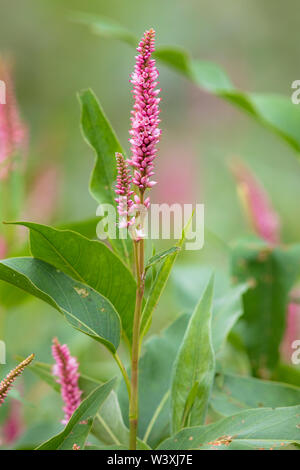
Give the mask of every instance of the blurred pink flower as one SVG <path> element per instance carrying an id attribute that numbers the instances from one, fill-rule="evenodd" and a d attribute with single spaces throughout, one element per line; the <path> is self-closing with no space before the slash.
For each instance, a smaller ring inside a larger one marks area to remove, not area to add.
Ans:
<path id="1" fill-rule="evenodd" d="M 57 381 L 61 386 L 61 392 L 63 400 L 65 404 L 63 410 L 65 414 L 64 418 L 62 421 L 63 424 L 67 424 L 72 415 L 79 406 L 81 402 L 81 396 L 82 392 L 79 388 L 78 383 L 79 376 L 78 369 L 78 363 L 76 358 L 71 356 L 68 346 L 65 344 L 61 345 L 56 338 L 53 338 L 52 353 L 56 363 L 53 367 L 53 375 L 57 377 Z"/>
<path id="2" fill-rule="evenodd" d="M 7 253 L 7 245 L 6 241 L 4 237 L 0 236 L 0 259 L 6 258 L 5 257 Z"/>
<path id="3" fill-rule="evenodd" d="M 14 168 L 14 157 L 24 154 L 27 147 L 28 133 L 27 129 L 20 117 L 14 90 L 11 69 L 11 65 L 3 59 L 0 59 L 0 79 L 5 82 L 6 92 L 6 104 L 0 104 L 0 179 L 5 179 L 8 175 L 10 170 Z"/>
<path id="4" fill-rule="evenodd" d="M 300 304 L 292 300 L 288 305 L 287 318 L 287 324 L 285 334 L 281 346 L 281 350 L 283 358 L 288 362 L 290 362 L 293 351 L 292 347 L 292 343 L 300 338 Z M 297 289 L 292 292 L 291 297 L 300 299 L 300 289 Z"/>
<path id="5" fill-rule="evenodd" d="M 26 203 L 26 207 L 22 217 L 26 219 L 31 219 L 37 222 L 44 223 L 50 222 L 55 212 L 59 196 L 60 178 L 59 168 L 53 164 L 50 164 L 40 169 L 33 181 Z"/>
<path id="6" fill-rule="evenodd" d="M 245 210 L 256 233 L 268 242 L 274 244 L 278 244 L 280 241 L 280 220 L 278 215 L 273 208 L 267 193 L 263 187 L 248 167 L 242 162 L 235 160 L 231 166 L 234 175 L 237 182 L 239 193 L 243 203 Z"/>
<path id="7" fill-rule="evenodd" d="M 273 208 L 266 192 L 251 171 L 242 163 L 236 160 L 231 167 L 239 188 L 243 204 L 248 215 L 257 234 L 266 240 L 266 241 L 275 245 L 280 243 L 280 220 L 278 215 Z M 286 316 L 287 323 L 284 337 L 281 344 L 281 353 L 285 360 L 290 361 L 292 350 L 291 346 L 294 340 L 300 338 L 300 304 L 292 301 L 288 304 Z M 300 289 L 289 294 L 293 297 L 300 297 Z"/>
<path id="8" fill-rule="evenodd" d="M 17 400 L 13 399 L 11 401 L 9 413 L 7 418 L 4 424 L 2 429 L 3 443 L 9 445 L 13 444 L 20 436 L 23 431 L 24 424 L 23 422 L 21 410 L 22 408 L 21 402 Z"/>
<path id="9" fill-rule="evenodd" d="M 154 202 L 171 204 L 175 203 L 184 204 L 192 204 L 200 196 L 199 191 L 202 187 L 200 172 L 197 166 L 195 154 L 192 149 L 185 145 L 177 141 L 175 146 L 171 145 L 164 149 L 164 157 L 157 161 L 157 168 L 160 176 L 160 180 L 164 183 L 157 186 L 153 189 L 153 198 Z M 175 138 L 168 139 L 174 142 Z"/>

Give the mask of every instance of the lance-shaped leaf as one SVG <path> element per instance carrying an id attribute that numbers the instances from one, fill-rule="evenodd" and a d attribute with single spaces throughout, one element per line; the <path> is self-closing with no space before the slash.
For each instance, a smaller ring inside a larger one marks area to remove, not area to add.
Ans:
<path id="1" fill-rule="evenodd" d="M 119 315 L 109 300 L 90 287 L 73 279 L 49 264 L 34 258 L 11 258 L 0 262 L 0 279 L 14 285 L 43 300 L 61 312 L 72 326 L 105 345 L 110 351 L 114 353 L 118 347 L 120 340 L 120 332 L 121 328 Z"/>
<path id="2" fill-rule="evenodd" d="M 276 408 L 300 405 L 300 388 L 286 384 L 262 380 L 251 377 L 247 377 L 230 374 L 221 375 L 216 377 L 213 390 L 210 404 L 220 415 L 229 416 L 240 411 L 253 408 L 268 407 Z"/>
<path id="3" fill-rule="evenodd" d="M 81 122 L 83 134 L 86 140 L 96 153 L 96 165 L 93 172 L 90 185 L 91 192 L 98 203 L 109 203 L 115 205 L 115 195 L 113 185 L 116 180 L 116 168 L 115 153 L 118 152 L 122 153 L 123 151 L 119 142 L 101 106 L 92 90 L 85 90 L 79 94 L 81 106 Z"/>
<path id="4" fill-rule="evenodd" d="M 300 271 L 300 244 L 289 247 L 273 247 L 261 240 L 253 237 L 236 242 L 232 250 L 232 272 L 235 279 L 240 282 L 247 282 L 250 287 L 243 296 L 244 312 L 240 330 L 250 357 L 254 374 L 264 376 L 277 366 L 279 355 L 279 347 L 285 330 L 288 295 Z"/>
<path id="5" fill-rule="evenodd" d="M 299 422 L 300 406 L 291 406 L 293 407 L 279 408 L 275 409 L 265 408 L 249 410 L 225 418 L 207 426 L 198 426 L 184 429 L 169 439 L 160 444 L 158 449 L 163 450 L 187 450 L 192 449 L 205 450 L 209 449 L 230 450 L 236 450 L 283 449 L 288 446 L 295 444 L 300 444 L 300 431 Z"/>
<path id="6" fill-rule="evenodd" d="M 167 66 L 172 68 L 202 89 L 217 96 L 233 105 L 253 118 L 260 124 L 276 133 L 298 152 L 300 152 L 300 137 L 299 133 L 300 123 L 300 108 L 292 103 L 290 97 L 277 94 L 253 93 L 244 92 L 236 88 L 224 70 L 216 64 L 209 62 L 192 59 L 186 51 L 182 48 L 169 46 L 171 47 L 158 47 L 155 53 L 155 57 Z M 131 32 L 114 22 L 100 16 L 95 16 L 78 13 L 76 15 L 76 21 L 86 24 L 91 27 L 92 32 L 103 37 L 116 39 L 124 41 L 130 45 L 134 46 L 134 37 Z M 135 45 L 138 45 L 138 36 L 135 39 Z"/>
<path id="7" fill-rule="evenodd" d="M 213 278 L 211 278 L 201 299 L 196 307 L 194 312 L 191 317 L 180 348 L 174 365 L 171 396 L 172 430 L 174 434 L 184 427 L 202 424 L 205 418 L 214 377 L 215 369 L 215 361 L 211 335 L 211 322 L 213 287 Z"/>
<path id="8" fill-rule="evenodd" d="M 176 246 L 162 252 L 156 254 L 150 258 L 147 262 L 145 267 L 145 271 L 146 271 L 151 267 L 162 261 L 164 259 L 171 255 L 172 255 L 177 252 L 180 251 L 180 247 L 176 247 Z"/>
<path id="9" fill-rule="evenodd" d="M 96 415 L 103 404 L 111 392 L 116 383 L 116 379 L 113 379 L 97 388 L 85 399 L 74 413 L 63 431 L 38 447 L 37 450 L 72 450 L 74 445 L 78 446 L 82 451 L 84 447 L 88 436 L 90 432 Z"/>
<path id="10" fill-rule="evenodd" d="M 90 190 L 92 195 L 99 204 L 109 204 L 116 208 L 115 199 L 115 192 L 114 188 L 117 173 L 116 164 L 115 153 L 118 152 L 125 154 L 112 127 L 92 90 L 85 90 L 79 94 L 79 98 L 81 106 L 81 124 L 83 134 L 87 142 L 94 150 L 96 154 L 96 164 L 91 177 L 90 186 Z M 118 238 L 109 240 L 112 245 L 122 256 L 128 262 L 130 255 L 131 240 L 123 240 Z"/>
<path id="11" fill-rule="evenodd" d="M 75 279 L 90 286 L 109 300 L 114 306 L 120 316 L 122 324 L 123 331 L 128 340 L 131 341 L 134 310 L 135 306 L 136 284 L 132 274 L 119 257 L 115 254 L 102 242 L 90 240 L 72 231 L 66 230 L 59 230 L 46 226 L 33 223 L 21 222 L 20 225 L 24 225 L 30 229 L 30 239 L 31 251 L 34 257 L 42 260 L 54 266 Z"/>

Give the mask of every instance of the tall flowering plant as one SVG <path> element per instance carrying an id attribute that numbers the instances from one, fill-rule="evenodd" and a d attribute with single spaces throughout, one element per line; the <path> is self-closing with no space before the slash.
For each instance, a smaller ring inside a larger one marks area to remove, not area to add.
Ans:
<path id="1" fill-rule="evenodd" d="M 240 321 L 240 327 L 232 334 L 230 348 L 238 347 L 249 360 L 257 376 L 274 369 L 278 363 L 277 348 L 283 329 L 282 314 L 286 305 L 286 295 L 295 279 L 300 252 L 299 247 L 278 252 L 273 230 L 278 229 L 275 218 L 259 217 L 259 229 L 268 241 L 252 243 L 238 248 L 233 264 L 233 282 L 240 281 L 220 297 L 214 294 L 214 277 L 207 278 L 207 271 L 190 273 L 183 267 L 184 277 L 178 288 L 185 300 L 191 284 L 195 281 L 195 307 L 177 318 L 161 335 L 153 335 L 142 344 L 149 329 L 155 309 L 162 295 L 179 252 L 184 245 L 188 229 L 183 229 L 182 236 L 175 246 L 165 251 L 147 256 L 145 215 L 151 208 L 149 192 L 156 183 L 153 179 L 160 135 L 158 73 L 155 60 L 158 56 L 174 66 L 181 52 L 169 54 L 168 49 L 155 51 L 155 31 L 147 30 L 138 44 L 135 68 L 130 80 L 133 87 L 133 104 L 130 133 L 130 154 L 128 158 L 93 92 L 88 89 L 80 93 L 82 131 L 86 140 L 96 152 L 96 163 L 90 183 L 90 192 L 99 204 L 97 234 L 100 239 L 105 231 L 105 242 L 95 240 L 95 222 L 73 225 L 71 229 L 62 230 L 32 222 L 17 222 L 30 231 L 32 257 L 20 257 L 0 261 L 0 278 L 46 302 L 60 312 L 69 325 L 107 349 L 118 368 L 119 376 L 103 383 L 84 374 L 79 377 L 78 360 L 71 355 L 68 347 L 54 340 L 52 347 L 55 365 L 40 364 L 31 369 L 61 394 L 64 402 L 63 430 L 39 446 L 38 450 L 91 449 L 89 435 L 93 433 L 93 449 L 189 449 L 282 448 L 300 442 L 298 426 L 300 391 L 254 378 L 225 373 L 231 348 L 224 350 L 231 329 Z M 270 209 L 265 199 L 261 200 L 256 189 L 248 192 L 252 215 L 258 210 L 261 215 Z M 189 59 L 185 57 L 180 62 L 191 77 L 201 72 L 201 65 L 189 68 Z M 261 310 L 271 306 L 272 318 L 270 324 L 263 323 Z M 281 284 L 283 259 L 289 261 L 285 282 Z M 266 303 L 261 295 L 261 290 L 270 292 L 271 301 Z M 3 399 L 7 390 L 10 381 L 3 383 Z M 265 333 L 263 339 L 257 334 L 258 328 Z M 259 340 L 258 348 L 253 351 L 253 344 Z"/>
<path id="2" fill-rule="evenodd" d="M 136 224 L 135 217 L 129 217 L 135 207 L 138 215 L 144 208 L 148 209 L 150 204 L 150 198 L 146 196 L 146 191 L 157 183 L 151 179 L 154 174 L 154 161 L 158 151 L 157 146 L 161 132 L 158 126 L 160 121 L 159 116 L 159 105 L 160 99 L 158 95 L 160 90 L 156 89 L 158 76 L 158 72 L 152 54 L 155 49 L 155 32 L 152 28 L 144 34 L 137 48 L 138 54 L 136 58 L 135 70 L 131 77 L 133 88 L 134 103 L 131 120 L 130 140 L 132 156 L 127 162 L 121 154 L 116 153 L 118 176 L 118 181 L 116 189 L 119 215 L 122 219 L 120 227 Z M 138 422 L 138 370 L 140 343 L 140 328 L 142 305 L 144 295 L 145 279 L 144 258 L 145 254 L 143 224 L 143 219 L 141 216 L 140 223 L 135 227 L 133 236 L 137 286 L 133 328 L 131 372 L 131 387 L 129 411 L 130 423 L 130 448 L 135 450 Z M 134 170 L 133 177 L 130 176 L 128 165 L 132 166 Z M 134 193 L 134 203 L 131 198 Z M 124 215 L 126 219 L 124 224 Z"/>

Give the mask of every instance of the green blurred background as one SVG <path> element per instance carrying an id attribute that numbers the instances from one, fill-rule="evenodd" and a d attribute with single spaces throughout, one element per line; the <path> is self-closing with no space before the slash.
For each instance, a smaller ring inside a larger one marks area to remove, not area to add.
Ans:
<path id="1" fill-rule="evenodd" d="M 129 77 L 134 65 L 134 51 L 124 44 L 95 36 L 84 26 L 71 21 L 72 11 L 81 11 L 109 17 L 116 20 L 140 36 L 146 28 L 155 27 L 158 44 L 184 46 L 194 57 L 215 62 L 223 67 L 237 87 L 246 91 L 291 94 L 291 83 L 299 78 L 298 53 L 299 19 L 300 6 L 297 0 L 271 2 L 258 0 L 229 0 L 225 2 L 202 0 L 127 0 L 21 0 L 1 1 L 0 34 L 0 53 L 9 53 L 14 58 L 16 90 L 23 117 L 30 129 L 30 149 L 25 182 L 29 191 L 33 177 L 41 166 L 52 163 L 58 168 L 57 186 L 58 202 L 52 222 L 58 223 L 95 216 L 96 204 L 88 193 L 89 176 L 93 165 L 93 155 L 82 139 L 79 126 L 79 108 L 76 92 L 89 86 L 96 92 L 122 143 L 127 148 L 130 109 L 132 105 Z M 206 227 L 220 237 L 208 241 L 202 253 L 185 252 L 180 261 L 188 264 L 203 260 L 225 271 L 227 261 L 221 240 L 229 241 L 249 231 L 237 196 L 235 183 L 228 167 L 231 158 L 236 155 L 248 163 L 267 190 L 282 222 L 282 239 L 286 242 L 299 241 L 300 227 L 299 207 L 300 193 L 300 166 L 291 148 L 273 134 L 228 104 L 209 94 L 202 92 L 183 78 L 161 66 L 162 126 L 163 131 L 157 168 L 159 184 L 153 191 L 153 201 L 205 202 Z M 104 378 L 111 375 L 111 364 L 108 355 L 90 340 L 67 327 L 57 313 L 40 302 L 32 301 L 10 312 L 5 332 L 10 364 L 14 354 L 25 355 L 35 350 L 39 360 L 51 362 L 50 351 L 51 339 L 56 334 L 61 341 L 67 341 L 89 373 Z M 26 408 L 27 417 L 34 423 L 54 423 L 60 419 L 60 398 L 46 386 L 27 374 L 30 406 Z M 156 330 L 178 311 L 171 285 L 161 307 L 163 319 L 153 325 Z M 99 359 L 103 365 L 99 371 Z M 1 376 L 5 368 L 1 366 Z"/>

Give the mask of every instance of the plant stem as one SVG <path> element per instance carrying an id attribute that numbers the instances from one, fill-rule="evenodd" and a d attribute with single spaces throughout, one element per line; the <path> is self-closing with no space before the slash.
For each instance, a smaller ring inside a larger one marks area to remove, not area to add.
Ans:
<path id="1" fill-rule="evenodd" d="M 140 342 L 140 324 L 143 298 L 144 294 L 144 240 L 142 239 L 138 241 L 134 241 L 135 247 L 134 251 L 135 255 L 136 275 L 137 279 L 136 302 L 134 316 L 132 346 L 131 373 L 131 393 L 129 407 L 130 437 L 129 446 L 130 450 L 136 450 L 136 445 L 138 422 L 138 370 Z M 143 193 L 140 197 L 141 204 L 143 204 Z"/>
<path id="2" fill-rule="evenodd" d="M 130 401 L 131 391 L 131 387 L 129 378 L 127 372 L 123 363 L 117 353 L 116 352 L 113 356 L 123 376 L 127 389 L 129 399 Z"/>

